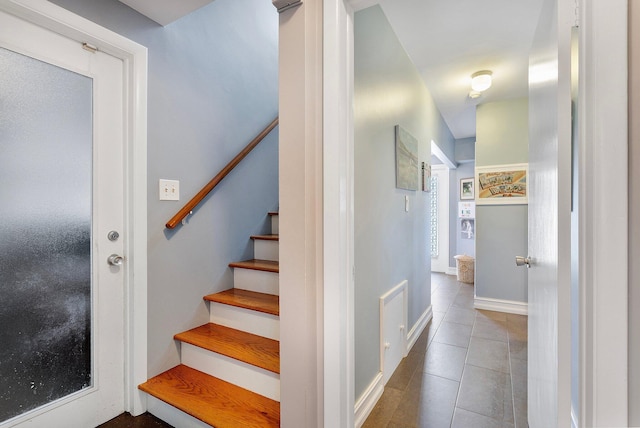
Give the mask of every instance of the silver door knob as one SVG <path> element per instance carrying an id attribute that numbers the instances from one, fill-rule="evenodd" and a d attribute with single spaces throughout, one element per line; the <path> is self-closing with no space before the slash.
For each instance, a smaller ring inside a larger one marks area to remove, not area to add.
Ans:
<path id="1" fill-rule="evenodd" d="M 528 269 L 529 268 L 531 267 L 531 259 L 528 257 L 516 256 L 516 264 L 517 266 L 521 266 L 526 265 Z"/>
<path id="2" fill-rule="evenodd" d="M 109 256 L 107 260 L 109 265 L 114 266 L 120 266 L 122 265 L 124 261 L 124 257 L 116 254 L 113 254 Z"/>

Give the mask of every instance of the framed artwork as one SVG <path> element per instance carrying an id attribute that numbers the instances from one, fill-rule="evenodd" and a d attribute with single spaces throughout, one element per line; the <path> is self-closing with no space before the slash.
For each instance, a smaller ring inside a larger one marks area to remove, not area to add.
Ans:
<path id="1" fill-rule="evenodd" d="M 431 167 L 430 163 L 422 162 L 422 190 L 425 192 L 430 192 L 431 186 L 430 187 L 431 179 Z"/>
<path id="2" fill-rule="evenodd" d="M 401 189 L 412 190 L 418 190 L 419 186 L 419 179 L 418 144 L 417 140 L 410 134 L 400 126 L 396 124 L 395 129 L 396 157 L 396 187 Z"/>
<path id="3" fill-rule="evenodd" d="M 465 202 L 458 202 L 458 217 L 461 218 L 465 218 L 474 219 L 475 217 L 475 204 L 476 203 L 467 201 Z"/>
<path id="4" fill-rule="evenodd" d="M 461 237 L 463 239 L 474 239 L 475 229 L 475 220 L 473 219 L 461 219 L 460 223 Z"/>
<path id="5" fill-rule="evenodd" d="M 474 184 L 474 178 L 472 177 L 470 178 L 465 178 L 460 180 L 460 200 L 471 200 L 475 199 Z"/>
<path id="6" fill-rule="evenodd" d="M 527 182 L 528 176 L 528 164 L 523 164 L 517 164 L 493 166 L 476 167 L 475 174 L 475 183 L 476 205 L 483 205 L 528 204 Z"/>

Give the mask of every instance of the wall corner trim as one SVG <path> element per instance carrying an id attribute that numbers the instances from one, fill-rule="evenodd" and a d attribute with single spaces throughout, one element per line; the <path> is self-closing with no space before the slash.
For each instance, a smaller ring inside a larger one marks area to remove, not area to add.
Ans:
<path id="1" fill-rule="evenodd" d="M 528 315 L 528 304 L 525 302 L 513 301 L 497 299 L 478 297 L 476 295 L 474 302 L 474 308 L 514 314 L 523 315 Z"/>
<path id="2" fill-rule="evenodd" d="M 359 428 L 362 426 L 380 398 L 384 390 L 383 372 L 379 372 L 374 378 L 370 384 L 355 404 L 355 427 Z"/>

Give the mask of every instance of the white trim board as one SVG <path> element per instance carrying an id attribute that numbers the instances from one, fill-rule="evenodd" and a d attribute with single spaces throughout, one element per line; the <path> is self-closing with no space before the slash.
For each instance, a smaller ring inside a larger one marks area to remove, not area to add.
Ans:
<path id="1" fill-rule="evenodd" d="M 447 270 L 446 274 L 449 275 L 457 276 L 458 272 L 457 268 L 455 267 L 449 267 Z"/>
<path id="2" fill-rule="evenodd" d="M 522 302 L 480 297 L 476 296 L 474 300 L 474 308 L 477 309 L 508 313 L 522 315 L 528 315 L 528 305 L 526 302 Z"/>
<path id="3" fill-rule="evenodd" d="M 124 253 L 128 255 L 125 283 L 125 397 L 124 410 L 136 416 L 146 410 L 145 394 L 138 390 L 136 386 L 147 380 L 147 171 L 147 48 L 80 16 L 47 1 L 39 0 L 0 0 L 0 8 L 21 18 L 82 43 L 89 43 L 102 51 L 122 60 L 125 68 L 125 85 L 124 104 L 126 133 L 125 138 L 126 173 L 125 230 L 127 246 Z"/>
<path id="4" fill-rule="evenodd" d="M 379 372 L 367 388 L 360 397 L 355 404 L 355 427 L 360 428 L 364 423 L 374 408 L 384 391 L 384 381 L 382 372 Z"/>
<path id="5" fill-rule="evenodd" d="M 417 340 L 433 317 L 433 313 L 431 304 L 429 306 L 412 327 L 408 333 L 406 342 L 407 346 L 405 356 L 409 353 L 415 344 Z"/>
<path id="6" fill-rule="evenodd" d="M 407 338 L 406 327 L 408 323 L 408 281 L 404 280 L 379 298 L 379 304 L 380 322 L 379 326 L 380 342 L 380 371 L 383 373 L 384 383 L 388 381 L 399 364 L 407 355 Z M 393 366 L 392 370 L 388 367 L 389 363 Z M 394 322 L 400 322 L 399 326 Z M 393 363 L 397 360 L 397 364 Z"/>

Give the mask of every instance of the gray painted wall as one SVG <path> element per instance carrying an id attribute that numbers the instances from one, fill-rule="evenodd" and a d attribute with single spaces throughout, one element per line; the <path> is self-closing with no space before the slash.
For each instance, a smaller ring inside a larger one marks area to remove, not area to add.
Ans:
<path id="1" fill-rule="evenodd" d="M 455 147 L 455 162 L 461 163 L 470 162 L 475 162 L 475 147 L 476 137 L 469 138 L 456 140 Z"/>
<path id="2" fill-rule="evenodd" d="M 395 189 L 395 158 L 394 125 L 399 124 L 419 140 L 419 161 L 430 161 L 430 141 L 454 141 L 419 74 L 401 46 L 379 6 L 375 6 L 355 13 L 355 22 L 355 250 L 355 394 L 356 400 L 379 372 L 379 297 L 406 278 L 409 284 L 408 332 L 430 305 L 430 256 L 428 251 L 429 193 Z M 405 195 L 410 198 L 410 212 L 404 212 Z"/>
<path id="3" fill-rule="evenodd" d="M 527 256 L 528 217 L 527 212 L 527 205 L 499 205 L 487 206 L 476 206 L 476 280 L 475 285 L 477 297 L 523 302 L 527 302 L 527 269 L 516 267 L 514 259 L 518 255 Z M 492 165 L 498 165 L 528 162 L 528 98 L 510 100 L 479 105 L 476 111 L 476 167 Z"/>
<path id="4" fill-rule="evenodd" d="M 208 322 L 208 312 L 202 296 L 232 287 L 232 273 L 227 263 L 252 256 L 251 234 L 267 231 L 267 210 L 278 208 L 278 189 L 277 132 L 273 132 L 221 184 L 188 221 L 188 225 L 169 232 L 164 227 L 165 222 L 278 114 L 278 16 L 271 3 L 260 0 L 218 0 L 163 28 L 116 0 L 53 0 L 57 4 L 146 46 L 149 50 L 148 108 L 148 323 L 149 374 L 154 375 L 178 363 L 179 353 L 172 337 L 177 332 Z M 181 202 L 157 201 L 159 178 L 180 180 Z"/>

